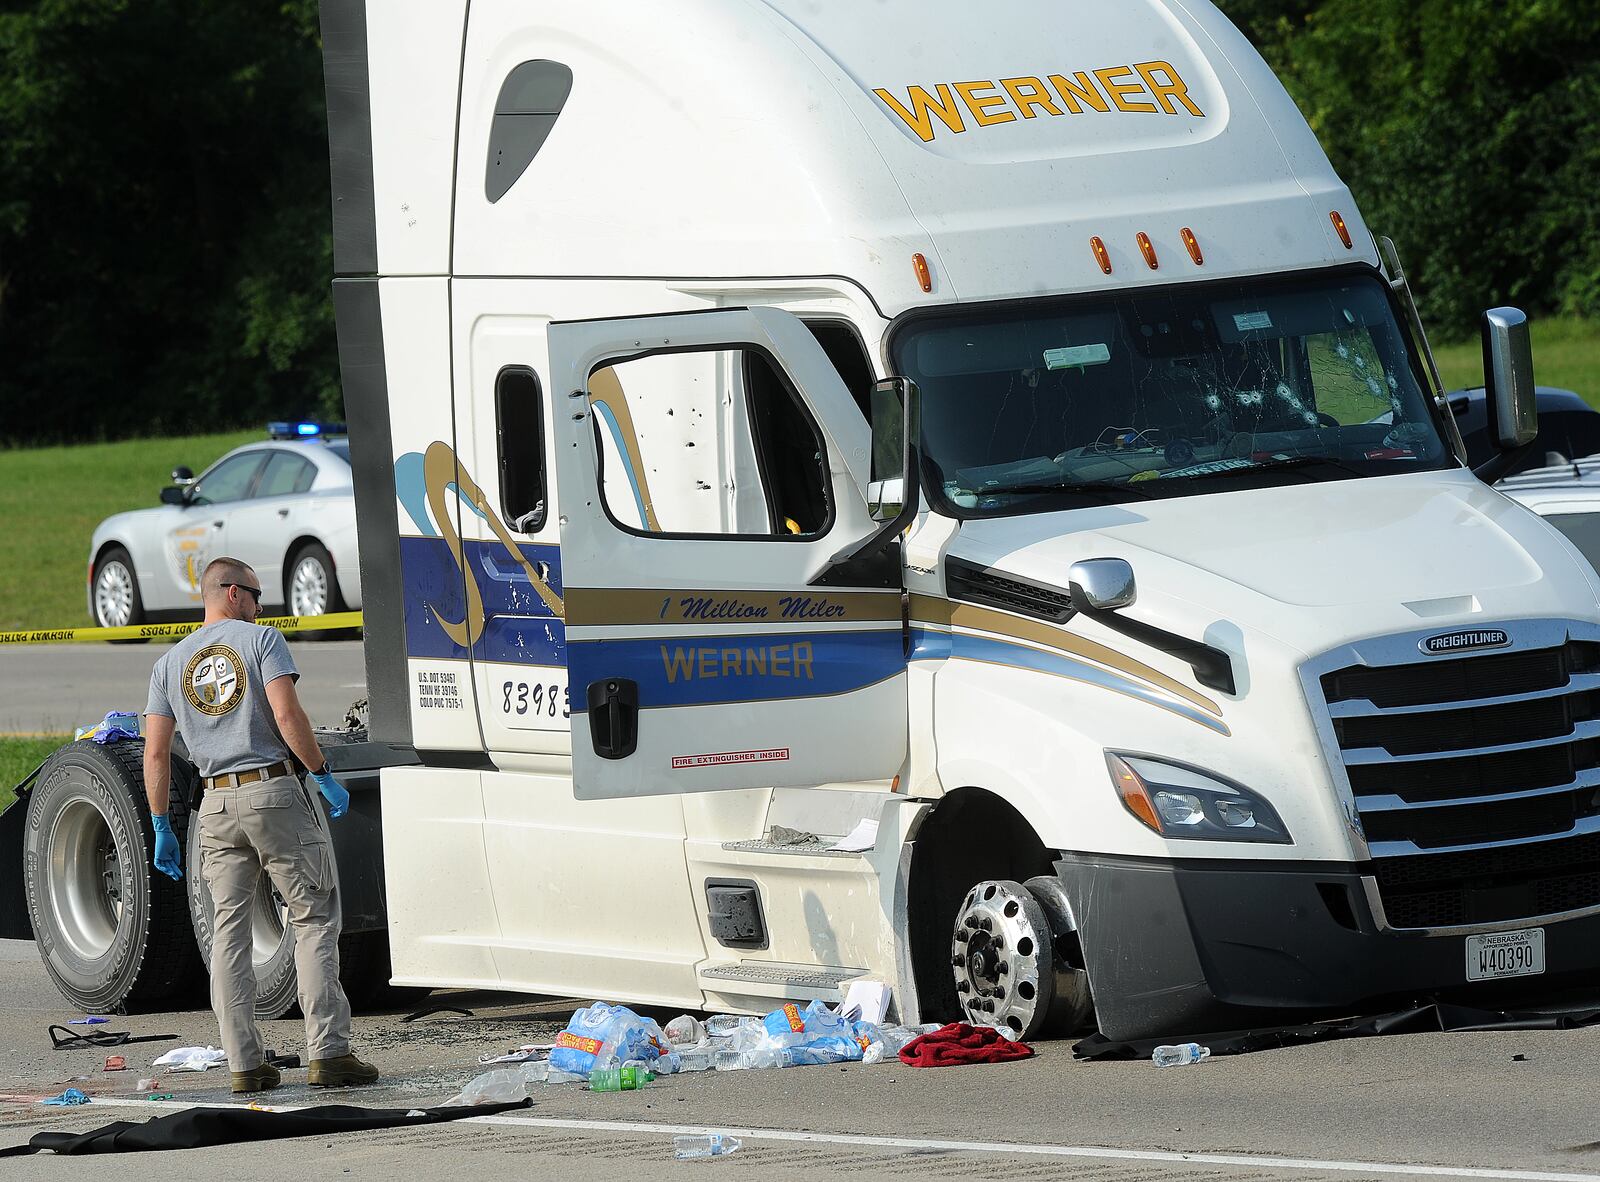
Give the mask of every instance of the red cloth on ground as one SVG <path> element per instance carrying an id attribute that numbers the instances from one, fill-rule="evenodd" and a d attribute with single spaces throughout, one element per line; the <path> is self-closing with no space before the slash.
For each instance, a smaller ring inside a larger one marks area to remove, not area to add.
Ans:
<path id="1" fill-rule="evenodd" d="M 908 1043 L 899 1051 L 899 1060 L 913 1067 L 932 1067 L 973 1063 L 994 1063 L 1023 1059 L 1033 1055 L 1033 1049 L 1024 1043 L 1008 1040 L 993 1028 L 977 1028 L 965 1023 L 951 1023 L 935 1031 L 919 1036 Z"/>

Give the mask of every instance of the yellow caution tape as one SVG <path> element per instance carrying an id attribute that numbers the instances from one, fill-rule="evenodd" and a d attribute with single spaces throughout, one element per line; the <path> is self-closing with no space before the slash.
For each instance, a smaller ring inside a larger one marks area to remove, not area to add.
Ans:
<path id="1" fill-rule="evenodd" d="M 130 640 L 181 637 L 202 627 L 201 621 L 158 623 L 113 627 L 91 627 L 0 632 L 0 645 L 60 642 Z M 282 632 L 312 631 L 361 627 L 364 614 L 358 610 L 315 616 L 296 616 L 260 618 L 255 623 L 278 628 Z"/>

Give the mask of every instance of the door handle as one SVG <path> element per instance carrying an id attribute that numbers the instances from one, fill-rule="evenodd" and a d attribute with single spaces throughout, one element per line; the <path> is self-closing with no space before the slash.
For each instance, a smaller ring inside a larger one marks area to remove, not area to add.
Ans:
<path id="1" fill-rule="evenodd" d="M 636 750 L 638 735 L 638 686 L 634 680 L 622 678 L 607 678 L 590 683 L 587 689 L 587 704 L 593 749 L 600 758 L 614 760 L 626 758 Z"/>
<path id="2" fill-rule="evenodd" d="M 224 527 L 225 523 L 224 521 L 219 520 L 217 521 L 213 521 L 212 528 L 216 529 L 220 529 Z"/>
<path id="3" fill-rule="evenodd" d="M 277 515 L 281 518 L 287 518 L 290 511 L 288 508 L 279 508 L 277 511 Z"/>

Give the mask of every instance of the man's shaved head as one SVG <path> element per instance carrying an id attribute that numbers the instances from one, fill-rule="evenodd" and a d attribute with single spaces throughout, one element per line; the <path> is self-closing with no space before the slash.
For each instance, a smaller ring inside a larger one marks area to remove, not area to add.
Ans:
<path id="1" fill-rule="evenodd" d="M 218 557 L 210 562 L 204 570 L 201 582 L 203 600 L 209 602 L 219 597 L 225 599 L 227 595 L 226 584 L 242 582 L 253 586 L 258 585 L 254 570 L 247 564 L 232 557 Z"/>

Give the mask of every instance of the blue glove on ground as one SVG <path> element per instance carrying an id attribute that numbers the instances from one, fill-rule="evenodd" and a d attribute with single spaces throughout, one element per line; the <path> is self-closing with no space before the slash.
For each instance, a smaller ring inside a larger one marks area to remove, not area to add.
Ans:
<path id="1" fill-rule="evenodd" d="M 158 815 L 152 814 L 152 822 L 155 835 L 154 867 L 174 880 L 181 880 L 180 855 L 179 845 L 167 815 L 163 814 Z"/>
<path id="2" fill-rule="evenodd" d="M 325 770 L 312 774 L 321 794 L 329 804 L 329 814 L 331 819 L 338 819 L 346 812 L 349 802 L 349 793 L 331 773 Z"/>

